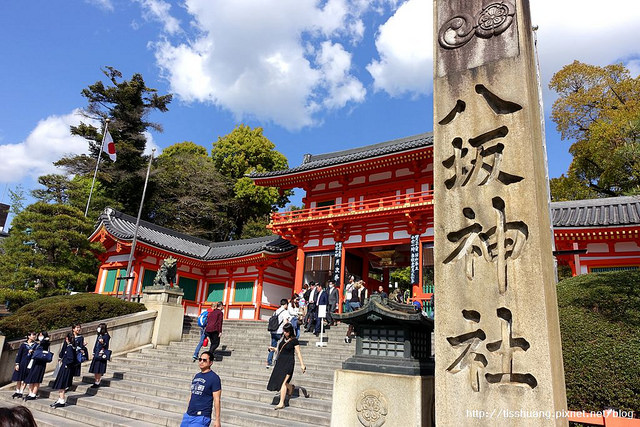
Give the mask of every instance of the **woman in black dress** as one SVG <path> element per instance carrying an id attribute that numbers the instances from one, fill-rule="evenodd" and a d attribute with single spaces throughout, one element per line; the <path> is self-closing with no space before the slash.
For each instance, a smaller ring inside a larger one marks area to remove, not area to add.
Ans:
<path id="1" fill-rule="evenodd" d="M 12 394 L 12 399 L 17 397 L 22 398 L 24 389 L 27 383 L 25 380 L 29 371 L 29 364 L 31 360 L 31 355 L 36 345 L 36 332 L 29 332 L 27 336 L 27 341 L 21 344 L 15 359 L 15 365 L 11 380 L 16 382 L 16 392 Z"/>
<path id="2" fill-rule="evenodd" d="M 54 408 L 63 407 L 66 405 L 65 392 L 66 388 L 70 387 L 73 381 L 73 372 L 77 363 L 76 358 L 76 351 L 74 345 L 74 337 L 73 333 L 68 333 L 59 355 L 59 362 L 61 365 L 51 389 L 59 391 L 59 399 L 49 406 Z"/>
<path id="3" fill-rule="evenodd" d="M 30 391 L 29 395 L 24 398 L 26 400 L 32 400 L 36 399 L 39 388 L 44 376 L 47 362 L 40 360 L 33 359 L 33 364 L 29 372 L 25 381 L 29 386 Z M 37 347 L 34 350 L 34 354 L 39 350 L 45 352 L 49 352 L 50 340 L 47 331 L 41 331 L 38 337 Z"/>
<path id="4" fill-rule="evenodd" d="M 97 336 L 93 351 L 93 358 L 89 370 L 89 372 L 94 374 L 95 381 L 91 388 L 99 388 L 101 378 L 106 371 L 108 357 L 106 353 L 109 347 L 110 336 L 107 330 L 107 325 L 104 323 L 100 323 L 97 329 Z"/>
<path id="5" fill-rule="evenodd" d="M 292 396 L 295 386 L 290 383 L 295 367 L 295 359 L 294 354 L 298 356 L 303 374 L 306 370 L 301 354 L 298 341 L 295 337 L 295 333 L 291 324 L 288 323 L 283 326 L 283 337 L 279 344 L 277 349 L 273 347 L 269 347 L 269 351 L 277 351 L 277 355 L 276 364 L 273 370 L 266 389 L 273 391 L 280 391 L 280 399 L 279 403 L 274 409 L 278 410 L 284 408 L 286 396 Z M 305 391 L 305 397 L 309 396 Z"/>

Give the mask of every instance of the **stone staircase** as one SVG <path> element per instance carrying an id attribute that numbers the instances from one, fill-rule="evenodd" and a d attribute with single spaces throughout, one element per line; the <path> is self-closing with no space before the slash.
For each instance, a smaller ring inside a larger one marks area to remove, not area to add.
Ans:
<path id="1" fill-rule="evenodd" d="M 82 383 L 76 380 L 67 394 L 67 407 L 54 409 L 48 406 L 57 398 L 57 392 L 49 388 L 53 381 L 46 375 L 38 399 L 26 402 L 11 399 L 13 388 L 0 389 L 0 406 L 23 404 L 31 409 L 39 426 L 102 426 L 106 427 L 165 426 L 178 426 L 187 405 L 191 379 L 198 370 L 197 363 L 192 363 L 192 354 L 199 338 L 199 329 L 192 318 L 185 317 L 182 341 L 154 349 L 150 347 L 112 358 L 99 389 L 90 389 L 94 376 L 88 373 L 89 363 L 83 364 Z M 221 377 L 223 390 L 221 422 L 223 426 L 242 426 L 261 427 L 282 426 L 293 427 L 330 425 L 333 373 L 354 351 L 356 343 L 347 344 L 343 341 L 347 326 L 340 325 L 327 330 L 328 346 L 323 348 L 315 346 L 318 339 L 312 334 L 302 332 L 300 338 L 302 355 L 308 370 L 304 375 L 297 365 L 292 382 L 297 386 L 303 386 L 311 396 L 305 399 L 297 389 L 288 402 L 288 408 L 278 411 L 272 409 L 279 400 L 279 394 L 265 390 L 271 371 L 265 368 L 267 352 L 270 341 L 265 322 L 226 320 L 220 346 L 216 352 L 216 361 L 211 368 Z"/>

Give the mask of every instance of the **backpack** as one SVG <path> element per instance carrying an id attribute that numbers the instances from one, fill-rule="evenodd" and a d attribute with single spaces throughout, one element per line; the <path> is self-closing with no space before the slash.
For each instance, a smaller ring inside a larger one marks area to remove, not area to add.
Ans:
<path id="1" fill-rule="evenodd" d="M 278 312 L 278 310 L 275 311 L 273 315 L 269 318 L 267 330 L 270 332 L 275 332 L 279 329 L 280 325 L 282 322 L 279 321 L 279 315 L 282 311 Z"/>
<path id="2" fill-rule="evenodd" d="M 202 328 L 206 327 L 207 323 L 208 315 L 208 311 L 205 310 L 198 316 L 197 321 L 198 326 Z"/>

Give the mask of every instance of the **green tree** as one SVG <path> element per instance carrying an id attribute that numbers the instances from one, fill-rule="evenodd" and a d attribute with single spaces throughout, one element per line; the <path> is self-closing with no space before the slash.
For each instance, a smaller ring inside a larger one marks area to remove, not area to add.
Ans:
<path id="1" fill-rule="evenodd" d="M 261 217 L 249 218 L 244 225 L 240 239 L 247 239 L 251 238 L 269 236 L 274 234 L 267 226 L 270 221 L 270 217 L 267 213 L 267 215 Z"/>
<path id="2" fill-rule="evenodd" d="M 26 200 L 25 191 L 21 185 L 17 185 L 13 190 L 9 188 L 10 208 L 9 213 L 14 216 L 20 213 L 24 208 L 24 201 Z"/>
<path id="3" fill-rule="evenodd" d="M 551 79 L 550 87 L 560 95 L 552 107 L 552 118 L 556 123 L 562 139 L 575 140 L 569 149 L 574 158 L 566 176 L 552 181 L 552 193 L 555 200 L 596 195 L 600 197 L 634 194 L 640 192 L 640 77 L 632 78 L 628 69 L 621 64 L 599 67 L 575 61 L 557 72 Z"/>
<path id="4" fill-rule="evenodd" d="M 146 144 L 145 132 L 151 129 L 162 131 L 161 126 L 147 119 L 152 111 L 166 112 L 173 95 L 158 95 L 157 90 L 146 86 L 142 75 L 136 73 L 128 80 L 122 80 L 122 74 L 112 66 L 102 70 L 110 83 L 106 85 L 99 81 L 82 90 L 82 95 L 88 100 L 88 106 L 82 111 L 86 118 L 102 123 L 110 118 L 109 131 L 116 145 L 117 161 L 113 163 L 101 150 L 103 129 L 83 122 L 79 125 L 71 127 L 71 134 L 81 136 L 89 142 L 90 156 L 84 155 L 63 158 L 55 163 L 74 175 L 91 176 L 95 167 L 95 160 L 99 153 L 102 157 L 98 178 L 106 192 L 107 196 L 121 204 L 125 212 L 133 215 L 137 214 L 146 171 L 147 157 L 143 155 Z"/>
<path id="5" fill-rule="evenodd" d="M 239 125 L 230 134 L 219 138 L 213 145 L 212 156 L 215 167 L 225 176 L 235 180 L 233 189 L 234 201 L 230 216 L 235 219 L 234 235 L 238 236 L 243 235 L 243 228 L 249 219 L 258 220 L 279 207 L 284 207 L 288 201 L 288 196 L 293 193 L 286 191 L 280 194 L 277 188 L 256 186 L 251 179 L 245 176 L 254 171 L 262 172 L 286 169 L 288 165 L 286 157 L 275 149 L 275 145 L 263 135 L 263 129 L 258 127 L 253 129 L 245 125 Z"/>
<path id="6" fill-rule="evenodd" d="M 65 175 L 57 174 L 49 174 L 38 177 L 38 183 L 46 188 L 42 189 L 35 189 L 31 191 L 32 196 L 36 199 L 43 202 L 48 203 L 66 204 L 69 200 L 68 192 L 70 184 L 70 180 Z"/>
<path id="7" fill-rule="evenodd" d="M 31 191 L 32 196 L 39 201 L 50 203 L 67 204 L 79 209 L 84 212 L 91 187 L 92 177 L 77 175 L 70 179 L 64 175 L 56 174 L 51 174 L 39 177 L 37 182 L 45 188 L 35 189 Z M 107 205 L 115 209 L 122 210 L 122 206 L 116 201 L 107 196 L 104 186 L 98 181 L 96 181 L 94 187 L 89 211 L 87 216 L 94 222 Z"/>
<path id="8" fill-rule="evenodd" d="M 87 291 L 95 285 L 96 275 L 99 263 L 94 253 L 101 251 L 101 245 L 89 243 L 88 236 L 93 230 L 93 223 L 83 216 L 83 211 L 67 205 L 38 202 L 27 207 L 14 218 L 13 225 L 8 237 L 2 243 L 4 253 L 0 255 L 0 276 L 3 280 L 0 286 L 26 291 L 35 289 L 42 294 L 54 293 L 58 290 L 69 289 L 79 291 Z"/>
<path id="9" fill-rule="evenodd" d="M 181 142 L 166 148 L 156 161 L 156 166 L 151 180 L 154 189 L 147 202 L 150 218 L 155 224 L 170 228 L 193 236 L 216 241 L 228 239 L 234 224 L 228 217 L 230 200 L 232 196 L 232 181 L 217 171 L 205 148 L 191 142 Z"/>
<path id="10" fill-rule="evenodd" d="M 564 174 L 557 178 L 552 178 L 550 181 L 550 189 L 553 201 L 581 200 L 597 198 L 599 194 L 595 190 L 588 186 L 587 186 L 574 175 L 566 176 Z"/>

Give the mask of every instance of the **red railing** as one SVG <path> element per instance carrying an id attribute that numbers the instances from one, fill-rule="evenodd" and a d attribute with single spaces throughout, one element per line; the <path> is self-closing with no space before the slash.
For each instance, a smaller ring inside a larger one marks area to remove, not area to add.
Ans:
<path id="1" fill-rule="evenodd" d="M 327 206 L 304 209 L 286 212 L 276 212 L 271 214 L 272 224 L 275 225 L 284 223 L 308 221 L 323 218 L 329 215 L 333 217 L 364 214 L 381 211 L 385 211 L 407 207 L 433 204 L 433 190 L 413 193 L 396 195 L 373 199 L 358 201 L 348 202 Z"/>

